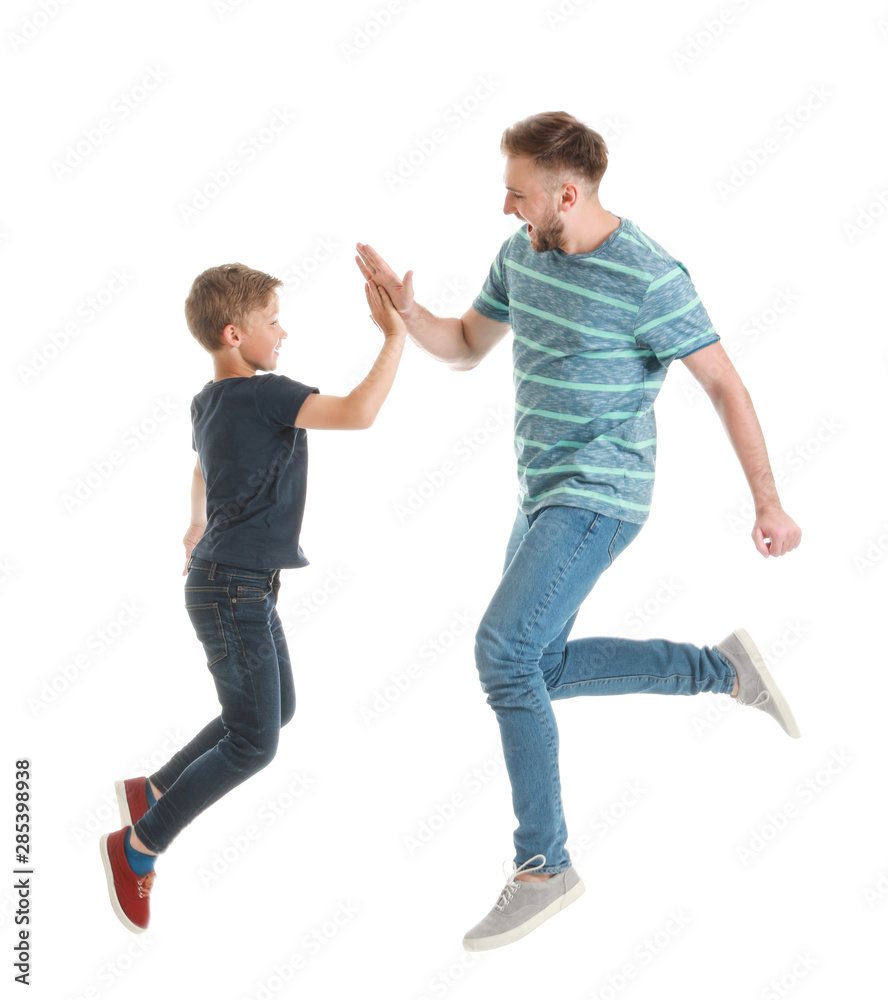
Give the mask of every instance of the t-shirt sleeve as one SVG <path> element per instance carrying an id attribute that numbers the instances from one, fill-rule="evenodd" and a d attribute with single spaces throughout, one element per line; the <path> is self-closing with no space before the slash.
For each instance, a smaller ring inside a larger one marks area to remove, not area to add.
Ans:
<path id="1" fill-rule="evenodd" d="M 264 416 L 274 425 L 282 424 L 288 426 L 294 426 L 299 411 L 306 398 L 312 393 L 320 392 L 318 388 L 309 386 L 283 375 L 268 375 L 263 378 L 261 388 L 256 397 L 257 405 Z"/>
<path id="2" fill-rule="evenodd" d="M 636 318 L 634 333 L 637 344 L 654 352 L 660 363 L 666 368 L 674 359 L 685 357 L 704 347 L 716 342 L 720 339 L 683 263 L 676 261 L 674 266 L 652 280 L 645 293 Z"/>
<path id="3" fill-rule="evenodd" d="M 480 292 L 472 303 L 472 307 L 481 314 L 489 318 L 505 323 L 509 323 L 509 300 L 504 281 L 503 272 L 506 249 L 512 237 L 504 242 L 492 263 L 487 277 Z"/>
<path id="4" fill-rule="evenodd" d="M 192 427 L 191 438 L 192 448 L 196 453 L 197 451 L 196 444 L 195 442 L 193 426 Z"/>

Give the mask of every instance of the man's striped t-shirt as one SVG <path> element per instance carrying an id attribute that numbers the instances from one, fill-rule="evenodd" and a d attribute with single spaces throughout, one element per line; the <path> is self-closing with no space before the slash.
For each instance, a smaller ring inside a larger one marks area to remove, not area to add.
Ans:
<path id="1" fill-rule="evenodd" d="M 648 518 L 653 490 L 656 448 L 656 427 L 653 405 L 670 363 L 720 339 L 693 285 L 687 268 L 626 217 L 595 251 L 572 255 L 558 249 L 540 253 L 532 249 L 526 225 L 504 242 L 473 305 L 480 314 L 512 325 L 516 407 L 514 428 L 521 510 L 528 514 L 551 504 L 581 507 L 636 524 Z"/>

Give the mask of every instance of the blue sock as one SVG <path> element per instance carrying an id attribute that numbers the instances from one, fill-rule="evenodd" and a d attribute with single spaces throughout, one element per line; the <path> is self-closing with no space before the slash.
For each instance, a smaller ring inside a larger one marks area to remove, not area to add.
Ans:
<path id="1" fill-rule="evenodd" d="M 134 873 L 140 877 L 146 875 L 154 870 L 155 864 L 155 856 L 146 854 L 132 847 L 129 841 L 131 827 L 127 827 L 124 837 L 124 846 L 126 859 Z"/>
<path id="2" fill-rule="evenodd" d="M 145 786 L 147 804 L 149 809 L 157 802 L 156 797 L 155 797 L 150 784 L 150 780 L 146 777 L 145 782 Z"/>

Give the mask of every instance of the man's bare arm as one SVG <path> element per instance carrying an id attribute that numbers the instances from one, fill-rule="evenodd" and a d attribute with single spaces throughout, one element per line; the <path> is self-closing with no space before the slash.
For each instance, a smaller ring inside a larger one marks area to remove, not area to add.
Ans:
<path id="1" fill-rule="evenodd" d="M 408 334 L 420 348 L 455 371 L 463 371 L 473 369 L 507 333 L 510 324 L 489 319 L 470 307 L 460 318 L 437 318 L 413 299 L 412 271 L 407 271 L 402 280 L 370 245 L 358 243 L 356 262 L 366 280 L 372 279 L 385 289 L 404 320 Z"/>
<path id="2" fill-rule="evenodd" d="M 720 342 L 705 347 L 682 359 L 706 392 L 721 420 L 739 460 L 751 491 L 756 513 L 752 536 L 757 549 L 765 557 L 782 555 L 797 547 L 801 539 L 801 529 L 783 509 L 777 491 L 762 432 L 750 396 Z"/>

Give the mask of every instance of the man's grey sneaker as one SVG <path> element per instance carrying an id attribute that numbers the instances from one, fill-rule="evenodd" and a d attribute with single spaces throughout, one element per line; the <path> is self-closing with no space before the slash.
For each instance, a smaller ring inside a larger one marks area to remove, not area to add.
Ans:
<path id="1" fill-rule="evenodd" d="M 758 708 L 772 716 L 791 737 L 800 738 L 800 730 L 785 698 L 771 676 L 759 651 L 746 631 L 740 627 L 714 647 L 735 667 L 738 683 L 738 692 L 736 699 L 739 704 Z"/>
<path id="2" fill-rule="evenodd" d="M 545 865 L 545 857 L 539 853 L 520 866 L 513 869 L 494 907 L 484 919 L 467 933 L 463 939 L 463 947 L 469 951 L 481 951 L 497 948 L 520 939 L 575 900 L 584 892 L 585 886 L 573 866 L 542 881 L 527 881 L 515 879 L 520 873 L 537 871 Z M 532 867 L 527 867 L 538 858 L 540 863 Z"/>

